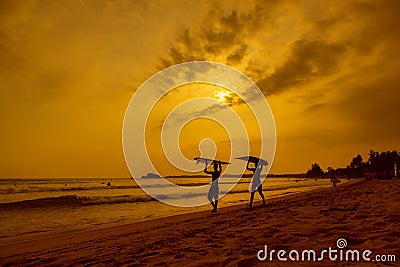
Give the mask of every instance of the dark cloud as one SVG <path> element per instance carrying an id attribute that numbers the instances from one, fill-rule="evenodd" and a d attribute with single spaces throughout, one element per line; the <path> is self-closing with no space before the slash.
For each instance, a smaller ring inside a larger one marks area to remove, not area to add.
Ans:
<path id="1" fill-rule="evenodd" d="M 239 47 L 232 53 L 227 57 L 227 63 L 230 65 L 235 65 L 240 63 L 245 56 L 246 54 L 247 49 L 247 45 L 243 44 Z"/>
<path id="2" fill-rule="evenodd" d="M 306 112 L 310 112 L 312 113 L 317 112 L 323 108 L 326 104 L 327 103 L 318 103 L 307 107 L 304 111 Z"/>
<path id="3" fill-rule="evenodd" d="M 206 18 L 198 30 L 193 29 L 186 29 L 174 39 L 167 56 L 161 58 L 160 69 L 176 64 L 189 61 L 200 60 L 218 61 L 229 65 L 236 66 L 243 63 L 246 75 L 255 80 L 265 95 L 276 94 L 299 85 L 311 82 L 314 78 L 328 75 L 337 70 L 341 60 L 345 55 L 348 43 L 327 41 L 316 38 L 307 38 L 294 41 L 290 47 L 287 58 L 281 66 L 277 66 L 272 72 L 267 72 L 267 66 L 259 63 L 258 59 L 248 53 L 250 45 L 254 47 L 253 42 L 273 28 L 275 18 L 270 14 L 278 4 L 272 0 L 271 2 L 258 2 L 250 12 L 242 13 L 234 10 L 227 14 L 218 9 L 210 11 Z M 336 24 L 337 20 L 330 20 L 328 24 Z M 266 42 L 266 46 L 271 45 Z"/>
<path id="4" fill-rule="evenodd" d="M 11 41 L 11 40 L 7 34 L 0 31 L 0 65 L 2 66 L 0 72 L 0 76 L 5 75 L 3 76 L 9 75 L 9 73 L 18 69 L 22 63 L 23 62 L 21 57 L 16 53 L 10 45 Z M 1 89 L 3 87 L 0 87 L 0 91 Z"/>
<path id="5" fill-rule="evenodd" d="M 184 115 L 187 120 L 187 117 L 196 118 L 204 116 L 208 116 L 211 114 L 213 114 L 221 110 L 227 109 L 228 107 L 228 106 L 223 104 L 217 103 L 218 104 L 214 104 L 202 110 L 193 112 L 188 116 L 187 114 Z"/>
<path id="6" fill-rule="evenodd" d="M 371 53 L 375 47 L 383 44 L 387 45 L 391 43 L 394 44 L 400 40 L 400 35 L 398 30 L 398 26 L 400 22 L 400 18 L 398 15 L 400 8 L 400 1 L 345 1 L 343 6 L 335 5 L 336 12 L 326 17 L 308 21 L 312 26 L 308 36 L 317 36 L 324 38 L 335 36 L 335 38 L 345 40 L 354 52 L 365 54 Z"/>
<path id="7" fill-rule="evenodd" d="M 257 83 L 262 91 L 267 95 L 278 93 L 286 89 L 289 89 L 306 83 L 310 83 L 313 78 L 319 77 L 330 74 L 337 70 L 338 66 L 346 51 L 346 44 L 330 43 L 319 41 L 296 41 L 292 46 L 290 54 L 284 64 L 276 69 L 272 74 L 258 81 Z"/>
<path id="8" fill-rule="evenodd" d="M 189 61 L 200 60 L 218 61 L 222 63 L 226 63 L 235 65 L 240 63 L 246 55 L 247 48 L 246 39 L 255 34 L 261 29 L 261 22 L 269 11 L 264 7 L 276 5 L 275 1 L 271 1 L 267 3 L 263 3 L 261 8 L 258 4 L 250 12 L 241 12 L 234 10 L 227 13 L 220 6 L 216 5 L 208 14 L 197 30 L 192 28 L 185 29 L 173 40 L 167 56 L 160 58 L 161 64 L 159 68 L 164 68 L 176 64 Z"/>

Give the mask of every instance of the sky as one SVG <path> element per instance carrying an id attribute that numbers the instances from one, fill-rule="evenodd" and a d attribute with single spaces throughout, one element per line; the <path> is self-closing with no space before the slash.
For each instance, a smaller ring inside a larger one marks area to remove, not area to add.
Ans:
<path id="1" fill-rule="evenodd" d="M 353 0 L 333 1 L 124 1 L 23 1 L 5 0 L 0 2 L 0 133 L 0 177 L 129 177 L 122 148 L 122 129 L 125 112 L 132 97 L 141 84 L 157 72 L 174 64 L 197 60 L 206 60 L 229 65 L 244 73 L 258 85 L 270 105 L 276 124 L 276 153 L 271 173 L 291 173 L 304 172 L 316 161 L 324 168 L 346 166 L 358 152 L 366 159 L 370 149 L 381 151 L 399 149 L 400 81 L 399 17 L 400 5 L 399 1 L 357 1 Z M 189 157 L 195 151 L 188 148 L 182 152 Z M 193 141 L 182 136 L 183 147 Z M 189 136 L 198 130 L 187 130 Z M 152 157 L 157 162 L 157 152 Z"/>

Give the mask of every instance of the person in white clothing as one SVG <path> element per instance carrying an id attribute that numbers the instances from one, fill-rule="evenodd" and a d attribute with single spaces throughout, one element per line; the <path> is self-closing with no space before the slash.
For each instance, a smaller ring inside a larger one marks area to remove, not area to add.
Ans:
<path id="1" fill-rule="evenodd" d="M 250 168 L 249 165 L 250 162 L 248 160 L 247 164 L 246 169 L 253 172 L 253 176 L 250 187 L 250 191 L 251 193 L 249 207 L 251 208 L 253 203 L 255 191 L 257 190 L 261 197 L 263 201 L 264 206 L 265 204 L 265 199 L 262 190 L 262 184 L 260 178 L 261 172 L 263 168 L 263 166 L 265 165 L 258 161 L 259 162 L 254 163 L 255 167 L 256 168 Z"/>

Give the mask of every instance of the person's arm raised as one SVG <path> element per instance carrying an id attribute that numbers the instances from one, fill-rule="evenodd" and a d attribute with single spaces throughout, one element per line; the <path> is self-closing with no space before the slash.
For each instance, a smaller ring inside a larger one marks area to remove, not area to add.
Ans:
<path id="1" fill-rule="evenodd" d="M 255 168 L 250 168 L 249 165 L 250 162 L 247 162 L 246 169 L 253 172 L 257 169 Z"/>
<path id="2" fill-rule="evenodd" d="M 207 168 L 207 164 L 204 170 L 204 173 L 208 174 L 212 174 L 213 172 L 208 171 Z"/>

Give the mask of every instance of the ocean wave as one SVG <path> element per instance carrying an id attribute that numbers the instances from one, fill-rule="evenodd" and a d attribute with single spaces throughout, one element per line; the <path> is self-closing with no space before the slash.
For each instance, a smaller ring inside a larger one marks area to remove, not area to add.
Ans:
<path id="1" fill-rule="evenodd" d="M 88 186 L 66 187 L 37 187 L 29 186 L 25 187 L 13 186 L 2 188 L 0 188 L 0 194 L 4 194 L 25 193 L 49 192 L 61 192 L 76 191 L 93 190 L 97 190 L 124 189 L 130 189 L 139 188 L 139 186 L 135 185 L 112 186 L 109 186 L 104 185 L 100 186 Z"/>
<path id="2" fill-rule="evenodd" d="M 55 207 L 64 206 L 83 206 L 87 205 L 110 204 L 123 203 L 146 202 L 152 201 L 156 200 L 149 196 L 134 196 L 130 195 L 114 196 L 86 196 L 66 195 L 68 196 L 63 196 L 42 198 L 30 200 L 25 200 L 16 202 L 6 203 L 0 203 L 0 210 L 12 210 L 16 209 L 37 208 Z"/>
<path id="3" fill-rule="evenodd" d="M 78 191 L 97 190 L 101 190 L 124 189 L 134 189 L 141 188 L 137 185 L 126 185 L 112 186 L 102 185 L 100 186 L 83 186 L 61 187 L 47 187 L 25 186 L 9 186 L 0 188 L 0 194 L 6 194 L 27 193 L 50 192 L 65 192 Z M 175 185 L 191 187 L 196 186 L 200 186 L 208 184 L 207 182 L 194 182 L 190 183 L 186 182 L 180 183 L 179 182 Z M 165 187 L 170 187 L 173 185 L 166 184 L 168 185 L 162 184 L 150 184 L 146 185 L 142 185 L 141 187 L 145 188 L 152 187 L 150 188 Z M 220 181 L 220 184 L 234 184 L 237 182 L 225 181 Z M 237 183 L 243 183 L 242 181 Z"/>
<path id="4" fill-rule="evenodd" d="M 41 208 L 58 207 L 62 206 L 66 207 L 83 206 L 91 205 L 108 204 L 128 203 L 156 201 L 156 199 L 150 196 L 119 195 L 117 196 L 87 196 L 67 195 L 62 196 L 41 198 L 30 200 L 25 200 L 14 202 L 4 203 L 0 203 L 0 210 L 11 210 L 31 208 Z M 185 199 L 202 196 L 206 197 L 208 193 L 204 192 L 200 193 L 180 194 L 158 194 L 154 196 L 159 200 L 170 199 Z"/>

